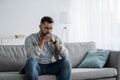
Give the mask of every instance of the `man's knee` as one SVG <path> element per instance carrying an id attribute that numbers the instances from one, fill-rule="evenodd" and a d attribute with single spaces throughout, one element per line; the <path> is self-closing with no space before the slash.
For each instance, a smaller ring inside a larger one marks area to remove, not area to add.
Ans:
<path id="1" fill-rule="evenodd" d="M 70 70 L 72 66 L 71 63 L 70 59 L 66 59 L 68 58 L 64 59 L 63 58 L 62 63 L 63 67 L 70 68 Z"/>
<path id="2" fill-rule="evenodd" d="M 32 58 L 28 58 L 26 62 L 26 67 L 29 66 L 27 67 L 32 67 L 37 65 L 37 63 L 38 63 L 36 59 Z"/>

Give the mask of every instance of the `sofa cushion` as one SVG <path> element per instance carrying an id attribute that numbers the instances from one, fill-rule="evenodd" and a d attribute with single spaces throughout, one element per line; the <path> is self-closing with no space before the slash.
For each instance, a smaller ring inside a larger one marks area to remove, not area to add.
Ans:
<path id="1" fill-rule="evenodd" d="M 103 50 L 101 51 L 88 51 L 87 55 L 82 62 L 78 67 L 83 68 L 102 68 L 105 64 L 108 58 L 110 51 L 108 50 Z"/>
<path id="2" fill-rule="evenodd" d="M 75 43 L 65 43 L 66 48 L 68 49 L 69 55 L 70 58 L 72 63 L 72 67 L 75 67 L 80 64 L 83 59 L 88 51 L 90 50 L 94 50 L 92 51 L 96 50 L 96 46 L 95 42 L 75 42 L 77 43 L 73 42 Z"/>
<path id="3" fill-rule="evenodd" d="M 25 51 L 25 49 L 23 45 L 1 45 L 0 48 L 0 71 L 16 71 L 20 70 L 20 69 L 24 64 L 27 58 Z"/>
<path id="4" fill-rule="evenodd" d="M 25 80 L 25 75 L 24 74 L 20 74 L 17 72 L 0 72 L 0 80 Z M 56 76 L 52 75 L 42 75 L 37 78 L 40 80 L 56 80 Z"/>
<path id="5" fill-rule="evenodd" d="M 78 80 L 80 79 L 84 80 L 82 79 L 94 79 L 105 78 L 109 78 L 117 76 L 117 70 L 114 68 L 75 68 L 73 69 L 72 70 L 72 79 Z"/>
<path id="6" fill-rule="evenodd" d="M 86 68 L 73 68 L 72 71 L 72 79 L 70 80 L 81 80 L 92 79 L 90 80 L 96 79 L 107 78 L 112 78 L 110 77 L 114 78 L 117 74 L 117 72 L 115 68 L 104 68 L 100 69 L 88 68 L 90 69 Z M 17 72 L 0 72 L 0 80 L 24 80 L 25 76 L 24 74 L 20 74 Z M 39 75 L 39 80 L 56 80 L 56 76 L 52 75 L 41 75 L 40 77 Z M 111 79 L 107 79 L 109 80 Z"/>

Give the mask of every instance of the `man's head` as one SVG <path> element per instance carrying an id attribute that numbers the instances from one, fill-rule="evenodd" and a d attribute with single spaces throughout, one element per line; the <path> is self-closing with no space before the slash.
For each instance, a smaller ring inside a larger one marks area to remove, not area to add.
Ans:
<path id="1" fill-rule="evenodd" d="M 53 25 L 54 21 L 51 17 L 47 16 L 44 16 L 41 20 L 40 25 L 39 26 L 41 30 L 41 34 L 44 36 L 48 33 L 52 33 Z"/>

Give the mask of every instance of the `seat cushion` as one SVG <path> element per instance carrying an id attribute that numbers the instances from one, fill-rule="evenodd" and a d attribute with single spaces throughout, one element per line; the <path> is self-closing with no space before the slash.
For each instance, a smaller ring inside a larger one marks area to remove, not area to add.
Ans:
<path id="1" fill-rule="evenodd" d="M 23 74 L 19 74 L 19 72 L 0 72 L 0 80 L 25 80 L 25 75 Z M 40 77 L 39 75 L 39 80 L 56 80 L 56 76 L 52 75 L 41 75 Z"/>
<path id="2" fill-rule="evenodd" d="M 73 69 L 72 70 L 72 79 L 77 79 L 75 80 L 84 79 L 96 79 L 99 78 L 97 79 L 102 78 L 109 78 L 117 76 L 117 70 L 114 68 L 100 68 L 102 69 L 98 68 L 75 68 Z"/>
<path id="3" fill-rule="evenodd" d="M 78 80 L 83 79 L 81 80 L 88 79 L 94 79 L 109 78 L 114 78 L 117 74 L 117 72 L 115 68 L 105 68 L 99 69 L 95 68 L 97 69 L 91 68 L 87 69 L 89 68 L 75 68 L 73 69 L 72 70 L 72 80 Z M 25 76 L 24 74 L 19 74 L 19 72 L 0 72 L 0 80 L 24 80 Z M 52 75 L 41 75 L 40 77 L 39 75 L 39 80 L 56 80 L 56 76 Z"/>

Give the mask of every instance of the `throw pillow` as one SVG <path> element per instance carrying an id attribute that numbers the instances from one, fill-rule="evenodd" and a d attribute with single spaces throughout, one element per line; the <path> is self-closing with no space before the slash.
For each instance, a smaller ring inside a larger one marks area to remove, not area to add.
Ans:
<path id="1" fill-rule="evenodd" d="M 103 51 L 88 51 L 88 53 L 84 59 L 78 67 L 83 68 L 102 68 L 105 64 L 108 58 L 110 51 L 109 50 L 105 50 Z"/>

